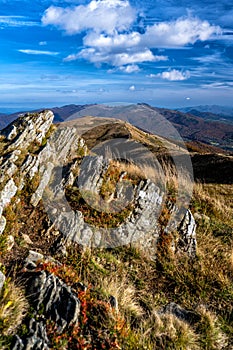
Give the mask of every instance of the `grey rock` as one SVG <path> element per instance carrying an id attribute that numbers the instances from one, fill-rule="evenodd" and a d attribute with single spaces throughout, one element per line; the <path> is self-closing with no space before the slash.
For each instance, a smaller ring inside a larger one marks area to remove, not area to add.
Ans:
<path id="1" fill-rule="evenodd" d="M 71 292 L 71 288 L 69 287 L 58 278 L 52 274 L 45 271 L 39 272 L 33 272 L 28 285 L 27 293 L 30 298 L 31 295 L 31 300 L 34 307 L 36 311 L 42 310 L 45 317 L 51 319 L 56 322 L 59 331 L 63 331 L 65 327 L 66 327 L 72 324 L 77 324 L 80 311 L 80 303 L 77 297 Z"/>
<path id="2" fill-rule="evenodd" d="M 15 174 L 18 169 L 18 168 L 15 163 L 18 159 L 18 158 L 21 153 L 21 151 L 19 150 L 14 150 L 8 155 L 3 157 L 2 163 L 0 169 L 0 182 L 4 182 Z"/>
<path id="3" fill-rule="evenodd" d="M 17 129 L 15 125 L 11 125 L 9 128 L 9 130 L 7 135 L 6 137 L 8 141 L 9 139 L 9 141 L 13 139 L 17 134 Z"/>
<path id="4" fill-rule="evenodd" d="M 5 282 L 5 278 L 6 279 L 4 274 L 0 271 L 0 293 L 1 291 L 1 290 Z"/>
<path id="5" fill-rule="evenodd" d="M 182 251 L 186 253 L 190 256 L 195 256 L 196 254 L 196 249 L 197 245 L 196 238 L 196 224 L 193 216 L 190 210 L 188 209 L 185 214 L 183 219 L 178 227 L 179 237 L 177 248 L 177 251 Z"/>
<path id="6" fill-rule="evenodd" d="M 31 155 L 28 155 L 22 166 L 20 170 L 21 172 L 24 176 L 28 173 L 29 179 L 32 179 L 37 172 L 38 172 L 39 168 L 39 160 L 37 156 L 34 156 L 30 154 Z"/>
<path id="7" fill-rule="evenodd" d="M 66 246 L 64 239 L 61 237 L 59 237 L 54 243 L 51 249 L 51 251 L 52 253 L 63 257 L 68 255 L 67 251 Z"/>
<path id="8" fill-rule="evenodd" d="M 6 224 L 6 218 L 3 216 L 1 216 L 0 219 L 0 234 L 2 234 L 4 232 Z"/>
<path id="9" fill-rule="evenodd" d="M 10 203 L 12 198 L 13 198 L 16 193 L 18 188 L 17 187 L 13 179 L 10 179 L 6 184 L 2 191 L 0 193 L 0 215 L 1 217 L 4 208 Z"/>
<path id="10" fill-rule="evenodd" d="M 200 316 L 196 313 L 193 311 L 187 310 L 183 308 L 179 305 L 173 302 L 171 302 L 163 307 L 159 312 L 161 314 L 172 314 L 178 318 L 189 323 L 189 324 L 193 324 L 199 321 L 200 320 Z"/>
<path id="11" fill-rule="evenodd" d="M 27 148 L 31 143 L 37 141 L 40 145 L 51 125 L 54 117 L 53 113 L 50 111 L 44 111 L 42 112 L 30 115 L 25 114 L 17 119 L 15 121 L 2 131 L 2 135 L 4 135 L 7 139 L 12 141 L 11 146 L 10 144 L 9 149 Z"/>
<path id="12" fill-rule="evenodd" d="M 153 257 L 156 253 L 156 245 L 158 241 L 161 230 L 158 220 L 163 201 L 164 194 L 157 185 L 150 180 L 143 180 L 132 189 L 133 199 L 133 208 L 122 224 L 115 228 L 107 229 L 92 226 L 85 223 L 82 213 L 78 211 L 73 212 L 68 206 L 64 205 L 65 210 L 58 212 L 57 209 L 52 219 L 57 229 L 59 229 L 67 240 L 76 242 L 85 246 L 107 246 L 112 247 L 131 243 L 140 245 L 144 249 L 148 250 Z M 103 156 L 88 156 L 83 160 L 78 180 L 79 189 L 84 196 L 87 193 L 94 193 L 94 198 L 100 198 L 100 189 L 103 182 L 104 175 L 107 170 L 109 165 L 109 161 L 104 159 Z M 175 229 L 178 225 L 179 241 L 177 246 L 174 241 L 174 250 L 184 251 L 191 256 L 194 256 L 196 252 L 196 235 L 195 230 L 196 226 L 195 221 L 189 209 L 179 225 L 179 221 L 171 222 Z M 119 188 L 116 194 L 119 197 L 125 196 L 127 201 L 127 194 Z M 170 213 L 176 213 L 176 209 L 174 205 L 170 205 Z M 64 191 L 64 183 L 61 189 L 61 198 Z M 105 207 L 100 205 L 100 210 L 105 211 Z"/>
<path id="13" fill-rule="evenodd" d="M 141 181 L 136 190 L 134 201 L 134 206 L 133 210 L 129 216 L 122 225 L 114 229 L 113 233 L 116 238 L 123 244 L 135 243 L 140 244 L 141 247 L 146 249 L 150 248 L 155 251 L 156 243 L 158 239 L 159 235 L 158 220 L 158 216 L 160 211 L 160 207 L 163 199 L 163 194 L 155 184 L 149 180 L 144 180 L 146 181 Z"/>
<path id="14" fill-rule="evenodd" d="M 41 254 L 41 253 L 31 250 L 29 250 L 29 253 L 25 261 L 25 267 L 31 269 L 29 268 L 34 268 L 36 267 L 38 262 L 42 262 L 44 259 L 44 255 Z"/>
<path id="15" fill-rule="evenodd" d="M 68 174 L 62 174 L 63 169 L 63 165 L 69 160 L 76 156 L 77 148 L 80 147 L 80 139 L 77 133 L 75 128 L 64 127 L 57 129 L 48 141 L 45 147 L 43 148 L 34 161 L 30 158 L 26 164 L 25 162 L 25 167 L 29 162 L 29 168 L 30 169 L 26 168 L 29 173 L 31 177 L 39 170 L 41 178 L 38 188 L 32 196 L 31 202 L 35 207 L 42 197 L 45 189 L 49 183 L 52 175 L 54 179 L 54 182 L 58 181 L 60 190 L 64 193 L 64 185 L 72 184 L 75 181 L 71 170 Z M 57 173 L 52 170 L 56 167 Z M 75 163 L 73 167 L 76 167 Z"/>
<path id="16" fill-rule="evenodd" d="M 12 350 L 48 350 L 50 349 L 49 344 L 49 342 L 46 330 L 46 325 L 44 321 L 36 321 L 33 317 L 28 324 L 29 333 L 28 335 L 21 338 L 17 335 L 16 335 L 14 344 L 13 345 Z"/>
<path id="17" fill-rule="evenodd" d="M 40 153 L 38 157 L 39 157 L 40 164 L 44 164 L 45 162 L 50 161 L 58 165 L 63 165 L 68 158 L 73 158 L 76 154 L 77 149 L 79 146 L 79 141 L 80 139 L 75 128 L 67 127 L 61 127 L 56 130 L 50 138 L 44 148 Z"/>
<path id="18" fill-rule="evenodd" d="M 10 349 L 15 350 L 23 350 L 25 349 L 24 344 L 21 338 L 17 335 L 16 335 L 12 345 L 12 348 Z"/>
<path id="19" fill-rule="evenodd" d="M 85 225 L 82 213 L 78 211 L 77 212 L 69 211 L 63 211 L 65 212 L 60 212 L 60 215 L 56 214 L 55 222 L 55 226 L 60 230 L 67 240 L 72 241 L 79 243 L 80 241 L 81 233 L 85 227 Z"/>
<path id="20" fill-rule="evenodd" d="M 54 164 L 50 162 L 48 162 L 46 168 L 42 168 L 42 166 L 40 170 L 41 174 L 41 179 L 38 187 L 31 197 L 31 202 L 33 206 L 37 206 L 43 195 L 44 191 L 50 180 Z"/>
<path id="21" fill-rule="evenodd" d="M 86 157 L 85 157 L 81 165 L 80 173 L 78 179 L 78 185 L 80 190 L 83 191 L 90 191 L 94 193 L 98 194 L 100 189 L 103 182 L 103 177 L 107 170 L 109 166 L 109 161 L 103 158 L 103 156 L 88 156 Z"/>

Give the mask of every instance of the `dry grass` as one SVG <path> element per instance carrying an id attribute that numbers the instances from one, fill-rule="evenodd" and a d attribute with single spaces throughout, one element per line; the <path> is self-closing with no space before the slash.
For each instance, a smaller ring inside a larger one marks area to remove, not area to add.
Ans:
<path id="1" fill-rule="evenodd" d="M 137 332 L 137 344 L 135 344 L 135 349 L 156 350 L 197 350 L 201 349 L 198 342 L 198 336 L 191 327 L 190 325 L 189 325 L 172 314 L 160 314 L 155 311 L 154 310 L 150 317 L 145 320 L 142 323 L 139 330 Z"/>
<path id="2" fill-rule="evenodd" d="M 28 308 L 28 305 L 22 289 L 21 287 L 17 286 L 12 282 L 6 281 L 2 289 L 0 296 L 0 333 L 3 335 L 7 335 L 14 334 L 17 329 L 21 323 L 25 315 Z"/>
<path id="3" fill-rule="evenodd" d="M 233 222 L 233 214 L 232 216 L 233 211 L 232 190 L 232 185 L 224 184 L 219 185 L 215 184 L 202 184 L 200 183 L 195 185 L 194 190 L 194 198 L 199 204 L 199 208 L 202 214 L 211 215 L 224 221 L 228 221 Z"/>
<path id="4" fill-rule="evenodd" d="M 143 310 L 139 304 L 138 299 L 136 293 L 137 292 L 135 287 L 129 280 L 126 275 L 121 276 L 117 275 L 113 275 L 104 278 L 100 283 L 100 286 L 104 294 L 108 296 L 114 296 L 118 303 L 118 310 L 121 315 L 128 319 L 142 316 Z"/>
<path id="5" fill-rule="evenodd" d="M 196 309 L 198 313 L 201 317 L 200 321 L 197 327 L 197 331 L 199 331 L 200 345 L 201 343 L 202 348 L 206 349 L 217 350 L 226 349 L 228 345 L 228 340 L 226 336 L 223 332 L 220 327 L 220 323 L 215 314 L 207 310 L 204 306 L 201 306 Z"/>

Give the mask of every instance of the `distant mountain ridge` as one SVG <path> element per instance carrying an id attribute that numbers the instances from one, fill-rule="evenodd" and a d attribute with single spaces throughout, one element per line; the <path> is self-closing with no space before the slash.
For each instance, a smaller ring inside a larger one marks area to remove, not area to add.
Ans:
<path id="1" fill-rule="evenodd" d="M 197 106 L 182 108 L 178 108 L 177 110 L 185 113 L 189 113 L 196 116 L 206 119 L 206 120 L 221 121 L 221 122 L 233 124 L 233 107 L 227 107 L 215 105 L 199 105 L 201 106 Z"/>
<path id="2" fill-rule="evenodd" d="M 123 106 L 111 106 L 95 104 L 83 105 L 76 105 L 74 104 L 50 108 L 53 112 L 55 116 L 55 122 L 61 122 L 65 120 L 79 118 L 83 116 L 95 116 L 122 119 L 148 132 L 158 133 L 158 116 L 172 124 L 185 141 L 200 142 L 219 147 L 229 151 L 233 150 L 233 119 L 230 115 L 221 121 L 222 116 L 216 115 L 210 112 L 204 112 L 196 110 L 192 110 L 192 112 L 183 112 L 179 110 L 173 110 L 162 108 L 153 107 L 147 104 L 141 103 Z M 9 115 L 0 115 L 0 128 L 4 127 L 10 122 L 18 117 L 19 113 Z M 162 136 L 170 137 L 174 139 L 174 135 L 170 135 L 171 129 L 166 136 L 167 128 Z M 198 106 L 202 108 L 206 106 Z M 230 114 L 230 109 L 228 109 Z"/>
<path id="3" fill-rule="evenodd" d="M 187 107 L 177 108 L 177 110 L 185 112 L 188 112 L 192 110 L 196 110 L 200 112 L 206 112 L 216 114 L 229 116 L 233 116 L 233 107 L 229 107 L 217 105 L 197 105 L 199 106 L 195 106 Z"/>

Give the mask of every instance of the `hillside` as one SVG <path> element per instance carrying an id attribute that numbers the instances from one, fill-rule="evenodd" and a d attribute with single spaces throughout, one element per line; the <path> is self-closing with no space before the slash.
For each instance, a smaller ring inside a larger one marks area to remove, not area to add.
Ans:
<path id="1" fill-rule="evenodd" d="M 195 106 L 183 108 L 177 109 L 186 113 L 192 110 L 194 110 L 203 113 L 208 113 L 221 116 L 230 117 L 232 118 L 233 116 L 233 108 L 231 107 L 227 107 L 216 105 L 198 105 L 200 106 Z"/>
<path id="2" fill-rule="evenodd" d="M 168 109 L 152 107 L 146 104 L 142 104 L 112 107 L 104 105 L 95 105 L 69 105 L 61 107 L 57 107 L 50 109 L 54 112 L 55 118 L 55 122 L 60 122 L 67 119 L 73 119 L 88 115 L 115 118 L 127 121 L 132 124 L 148 132 L 154 133 L 158 133 L 158 120 L 161 124 L 162 119 L 164 118 L 172 124 L 185 141 L 199 142 L 218 147 L 230 152 L 232 152 L 233 142 L 233 133 L 232 116 L 227 116 L 215 115 L 208 112 L 192 112 L 185 113 Z M 173 139 L 177 138 L 177 133 L 168 134 L 167 130 L 161 130 L 161 125 L 160 127 L 161 135 L 173 138 Z M 7 126 L 6 121 L 10 120 L 17 117 L 17 113 L 4 120 L 0 116 L 1 125 Z"/>
<path id="3" fill-rule="evenodd" d="M 178 135 L 163 119 L 157 125 L 157 133 L 147 132 L 127 122 L 133 117 L 133 109 L 126 106 L 124 112 L 125 122 L 115 117 L 122 113 L 122 108 L 112 109 L 113 115 L 109 118 L 109 107 L 100 106 L 98 119 L 91 114 L 53 125 L 54 117 L 52 110 L 25 114 L 1 131 L 0 138 L 0 308 L 0 348 L 18 350 L 74 349 L 173 350 L 232 350 L 233 283 L 232 234 L 233 225 L 232 176 L 232 156 L 214 152 L 215 149 L 189 144 L 189 153 L 181 139 L 171 140 Z M 152 116 L 156 110 L 140 104 L 137 110 L 137 117 L 147 108 Z M 94 105 L 85 108 L 85 112 L 98 109 Z"/>
<path id="4" fill-rule="evenodd" d="M 233 123 L 233 109 L 222 108 L 218 106 L 198 106 L 196 107 L 186 108 L 182 108 L 178 110 L 182 112 L 191 114 L 195 116 L 200 117 L 206 120 L 211 121 L 218 121 L 222 123 L 231 124 Z M 209 112 L 212 111 L 214 112 Z"/>

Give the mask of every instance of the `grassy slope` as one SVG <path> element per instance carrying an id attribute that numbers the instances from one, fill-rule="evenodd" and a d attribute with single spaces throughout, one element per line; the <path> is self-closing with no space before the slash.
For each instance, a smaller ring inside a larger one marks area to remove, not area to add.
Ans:
<path id="1" fill-rule="evenodd" d="M 62 335 L 57 333 L 52 322 L 48 322 L 48 333 L 54 349 L 122 349 L 143 350 L 168 349 L 187 350 L 203 349 L 207 350 L 222 349 L 230 349 L 233 345 L 231 337 L 233 333 L 233 282 L 232 278 L 233 266 L 232 239 L 233 224 L 232 185 L 216 183 L 202 184 L 196 183 L 191 206 L 192 212 L 196 213 L 198 250 L 196 258 L 192 260 L 185 256 L 175 256 L 168 248 L 169 236 L 164 236 L 159 245 L 157 261 L 151 261 L 146 252 L 137 247 L 126 246 L 113 249 L 100 249 L 83 251 L 79 246 L 69 246 L 67 257 L 53 256 L 63 263 L 61 267 L 45 264 L 41 268 L 51 271 L 75 288 L 77 281 L 87 285 L 87 291 L 83 292 L 78 289 L 76 291 L 81 301 L 81 313 L 79 326 L 65 331 Z M 17 194 L 21 199 L 21 205 L 13 204 L 6 209 L 5 214 L 8 220 L 6 232 L 15 236 L 16 245 L 11 252 L 6 252 L 6 234 L 0 236 L 0 268 L 19 285 L 17 278 L 23 259 L 27 254 L 29 248 L 37 249 L 46 254 L 50 254 L 49 249 L 56 237 L 55 232 L 49 232 L 42 204 L 35 209 L 29 204 L 28 197 L 38 179 L 28 184 L 23 192 Z M 16 297 L 12 280 L 8 279 L 7 284 L 11 287 L 3 289 L 0 301 L 0 347 L 10 343 L 12 334 L 16 331 L 9 324 L 15 323 L 16 327 L 24 315 L 27 303 L 22 294 L 23 285 Z M 171 315 L 159 315 L 160 308 L 170 302 L 175 302 L 193 313 L 193 321 L 191 325 Z M 132 128 L 129 133 L 141 142 L 153 144 L 152 137 Z M 118 301 L 118 309 L 111 308 L 108 300 L 112 294 Z M 22 233 L 28 234 L 34 244 L 29 246 L 22 238 Z M 14 312 L 5 312 L 13 306 L 15 305 Z M 22 334 L 27 331 L 22 327 L 18 330 Z M 156 150 L 160 149 L 160 143 L 156 141 Z M 117 131 L 122 133 L 122 128 Z"/>

